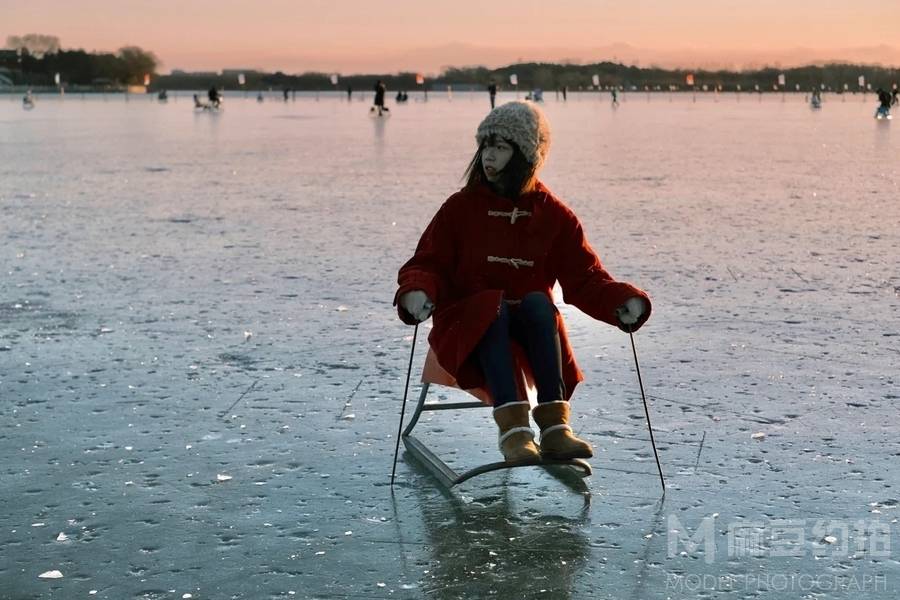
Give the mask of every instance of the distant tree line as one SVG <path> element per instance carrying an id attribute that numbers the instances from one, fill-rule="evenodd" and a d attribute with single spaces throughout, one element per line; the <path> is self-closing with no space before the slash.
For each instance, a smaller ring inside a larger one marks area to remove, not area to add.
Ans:
<path id="1" fill-rule="evenodd" d="M 538 63 L 517 64 L 491 70 L 482 67 L 446 69 L 436 83 L 484 83 L 492 79 L 505 88 L 510 89 L 510 75 L 516 74 L 521 89 L 539 88 L 551 90 L 565 86 L 572 90 L 592 88 L 595 74 L 601 88 L 645 89 L 656 90 L 707 88 L 733 91 L 737 89 L 768 91 L 779 89 L 795 90 L 798 84 L 803 91 L 824 85 L 832 90 L 842 90 L 846 83 L 851 91 L 858 88 L 858 77 L 862 76 L 875 87 L 879 85 L 888 86 L 900 78 L 900 71 L 888 68 L 847 64 L 833 64 L 782 69 L 772 67 L 743 71 L 646 68 L 607 62 L 582 65 Z M 785 75 L 785 86 L 778 86 L 779 75 Z M 693 86 L 687 83 L 689 74 L 693 76 Z"/>
<path id="2" fill-rule="evenodd" d="M 859 91 L 858 78 L 862 75 L 873 90 L 879 86 L 887 88 L 900 80 L 900 69 L 850 64 L 832 64 L 781 69 L 773 67 L 744 71 L 644 68 L 608 62 L 581 65 L 544 63 L 521 63 L 494 69 L 483 67 L 448 68 L 438 76 L 425 79 L 424 84 L 416 84 L 417 73 L 405 72 L 394 74 L 340 75 L 337 84 L 333 84 L 329 73 L 311 72 L 295 75 L 249 71 L 244 74 L 244 85 L 238 84 L 237 69 L 220 73 L 192 73 L 178 72 L 156 78 L 151 86 L 160 89 L 205 89 L 214 85 L 222 89 L 232 90 L 285 89 L 304 91 L 345 90 L 349 87 L 356 91 L 369 91 L 380 78 L 390 90 L 444 90 L 449 86 L 457 90 L 472 89 L 483 90 L 493 79 L 501 89 L 514 89 L 509 76 L 516 74 L 519 89 L 525 91 L 535 88 L 551 91 L 565 86 L 571 91 L 616 87 L 628 90 L 682 90 L 701 89 L 731 91 L 735 90 L 769 92 L 776 89 L 794 91 L 798 84 L 804 92 L 816 87 L 839 91 Z M 785 86 L 779 86 L 778 81 L 781 74 L 785 75 Z M 688 75 L 693 75 L 694 85 L 686 84 Z M 596 74 L 599 86 L 593 83 Z"/>
<path id="3" fill-rule="evenodd" d="M 29 34 L 25 36 L 8 36 L 6 51 L 0 51 L 0 67 L 14 83 L 28 85 L 53 85 L 56 72 L 60 74 L 61 84 L 72 85 L 122 86 L 143 83 L 145 75 L 154 76 L 160 62 L 154 54 L 135 46 L 122 47 L 116 53 L 88 52 L 81 50 L 61 50 L 57 37 L 38 34 Z"/>

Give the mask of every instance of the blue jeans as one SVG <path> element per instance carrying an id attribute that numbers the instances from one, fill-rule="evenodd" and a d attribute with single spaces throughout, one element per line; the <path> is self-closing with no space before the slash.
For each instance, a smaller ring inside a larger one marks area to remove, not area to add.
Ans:
<path id="1" fill-rule="evenodd" d="M 499 313 L 480 341 L 475 351 L 496 407 L 519 400 L 514 369 L 511 340 L 515 340 L 524 348 L 535 379 L 539 403 L 567 399 L 562 374 L 560 338 L 556 318 L 556 310 L 548 296 L 540 292 L 533 292 L 526 295 L 518 305 L 511 305 L 505 301 L 501 302 Z"/>

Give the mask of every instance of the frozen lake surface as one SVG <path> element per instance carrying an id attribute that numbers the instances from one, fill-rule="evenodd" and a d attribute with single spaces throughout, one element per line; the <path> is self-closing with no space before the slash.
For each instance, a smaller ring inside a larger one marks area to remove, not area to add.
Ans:
<path id="1" fill-rule="evenodd" d="M 563 306 L 573 346 L 587 378 L 573 398 L 576 431 L 595 445 L 594 476 L 583 481 L 528 468 L 487 474 L 446 493 L 408 456 L 401 456 L 393 496 L 388 485 L 412 333 L 390 307 L 397 273 L 434 211 L 460 184 L 477 125 L 488 109 L 487 94 L 432 94 L 429 100 L 395 107 L 387 120 L 368 116 L 368 99 L 328 95 L 292 100 L 228 97 L 222 114 L 195 113 L 184 96 L 160 105 L 150 97 L 39 98 L 35 111 L 23 112 L 18 97 L 0 99 L 0 396 L 4 404 L 0 424 L 0 598 L 210 599 L 353 598 L 892 598 L 900 594 L 900 481 L 897 404 L 900 399 L 900 124 L 874 121 L 875 98 L 828 96 L 819 112 L 795 97 L 626 95 L 617 109 L 603 96 L 571 94 L 567 104 L 546 96 L 553 141 L 543 181 L 576 211 L 609 271 L 648 290 L 655 303 L 652 320 L 634 337 L 669 490 L 662 502 L 627 335 Z M 426 416 L 416 432 L 459 469 L 499 459 L 488 410 Z M 419 332 L 416 368 L 424 358 L 426 330 Z"/>

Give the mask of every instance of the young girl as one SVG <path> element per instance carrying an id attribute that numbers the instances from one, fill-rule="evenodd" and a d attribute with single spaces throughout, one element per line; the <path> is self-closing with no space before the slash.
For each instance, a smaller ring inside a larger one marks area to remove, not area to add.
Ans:
<path id="1" fill-rule="evenodd" d="M 649 318 L 651 306 L 648 294 L 629 284 L 612 279 L 587 241 L 578 218 L 536 178 L 549 149 L 549 125 L 541 110 L 534 103 L 515 101 L 494 108 L 478 127 L 476 137 L 478 148 L 466 172 L 467 185 L 444 202 L 421 237 L 413 257 L 400 270 L 394 303 L 404 324 L 416 324 L 433 315 L 434 322 L 429 341 L 439 364 L 464 389 L 487 388 L 493 404 L 493 416 L 499 428 L 499 445 L 506 462 L 526 461 L 544 457 L 556 459 L 591 458 L 592 446 L 572 434 L 568 401 L 583 376 L 576 364 L 561 315 L 554 304 L 552 289 L 558 280 L 565 301 L 597 319 L 633 332 Z M 518 375 L 524 367 L 537 387 L 537 404 L 532 412 L 528 400 L 520 397 Z M 541 432 L 539 448 L 529 422 L 530 411 Z M 514 345 L 523 349 L 527 364 L 517 364 Z"/>

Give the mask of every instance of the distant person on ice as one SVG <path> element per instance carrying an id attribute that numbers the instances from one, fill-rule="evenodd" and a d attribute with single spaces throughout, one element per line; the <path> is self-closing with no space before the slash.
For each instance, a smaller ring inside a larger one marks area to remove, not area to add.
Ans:
<path id="1" fill-rule="evenodd" d="M 583 376 L 575 362 L 561 315 L 555 305 L 552 290 L 558 280 L 565 300 L 592 317 L 630 332 L 639 329 L 651 314 L 649 295 L 631 284 L 617 281 L 607 271 L 588 242 L 577 215 L 536 178 L 548 154 L 550 135 L 548 121 L 534 103 L 517 101 L 495 107 L 479 125 L 476 135 L 478 148 L 468 167 L 465 187 L 445 200 L 422 235 L 412 258 L 400 268 L 394 303 L 403 322 L 412 325 L 434 316 L 429 342 L 439 364 L 462 389 L 487 391 L 493 403 L 493 417 L 499 429 L 499 448 L 507 462 L 528 461 L 542 456 L 555 459 L 588 458 L 593 455 L 591 444 L 572 435 L 569 400 Z M 522 367 L 537 387 L 537 405 L 532 411 L 529 402 L 519 395 Z M 540 446 L 535 444 L 529 414 L 541 431 Z"/>
<path id="2" fill-rule="evenodd" d="M 495 104 L 497 92 L 497 87 L 496 82 L 492 79 L 489 84 L 487 89 L 488 89 L 490 100 L 491 109 L 495 109 Z"/>
<path id="3" fill-rule="evenodd" d="M 211 106 L 218 107 L 221 103 L 221 96 L 216 87 L 212 86 L 208 92 L 208 96 Z"/>
<path id="4" fill-rule="evenodd" d="M 891 93 L 881 88 L 878 88 L 876 93 L 879 101 L 879 105 L 875 114 L 876 117 L 888 117 L 890 114 L 892 99 Z"/>
<path id="5" fill-rule="evenodd" d="M 374 104 L 371 110 L 373 112 L 377 110 L 377 113 L 380 117 L 384 112 L 389 110 L 384 106 L 384 102 L 386 90 L 384 83 L 380 80 L 377 80 L 374 89 L 375 95 L 374 100 Z"/>
<path id="6" fill-rule="evenodd" d="M 813 88 L 810 99 L 810 103 L 813 108 L 820 108 L 822 100 L 821 96 L 821 92 L 819 88 Z"/>

